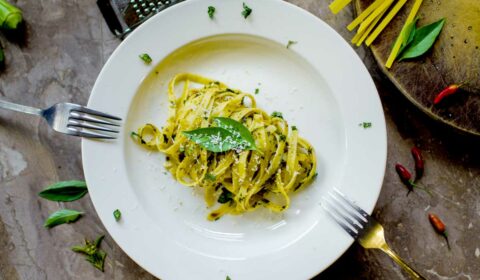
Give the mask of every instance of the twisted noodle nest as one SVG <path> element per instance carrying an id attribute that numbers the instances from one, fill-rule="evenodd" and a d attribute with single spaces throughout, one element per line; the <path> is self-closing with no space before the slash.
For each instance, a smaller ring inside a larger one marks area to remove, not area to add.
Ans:
<path id="1" fill-rule="evenodd" d="M 289 194 L 306 186 L 316 177 L 316 159 L 314 149 L 306 140 L 298 136 L 298 130 L 293 126 L 289 133 L 288 123 L 280 116 L 270 116 L 264 111 L 256 107 L 255 97 L 250 94 L 229 88 L 223 83 L 193 74 L 183 73 L 176 76 L 170 81 L 168 89 L 169 111 L 167 123 L 161 130 L 152 124 L 146 124 L 139 128 L 134 138 L 143 146 L 166 154 L 167 162 L 165 166 L 180 183 L 186 186 L 198 186 L 204 189 L 206 203 L 210 208 L 219 202 L 220 206 L 208 214 L 208 220 L 215 220 L 227 213 L 237 215 L 263 206 L 279 213 L 290 206 Z M 257 150 L 230 151 L 218 153 L 210 152 L 188 139 L 182 132 L 211 126 L 215 117 L 227 117 L 242 123 L 252 134 L 256 142 Z M 182 82 L 184 83 L 181 96 L 177 99 L 174 88 Z M 200 88 L 190 88 L 191 83 L 204 85 Z"/>

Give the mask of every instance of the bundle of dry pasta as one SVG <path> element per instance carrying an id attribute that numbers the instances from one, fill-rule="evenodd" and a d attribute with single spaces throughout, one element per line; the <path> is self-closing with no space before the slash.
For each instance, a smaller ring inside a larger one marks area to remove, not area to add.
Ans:
<path id="1" fill-rule="evenodd" d="M 364 41 L 367 46 L 370 46 L 373 42 L 389 24 L 395 16 L 407 2 L 407 0 L 375 0 L 348 25 L 347 29 L 351 31 L 358 27 L 356 35 L 352 39 L 352 43 L 359 47 Z M 402 40 L 399 40 L 405 32 L 407 27 L 413 22 L 423 1 L 424 0 L 416 0 L 407 19 L 387 61 L 386 67 L 390 68 L 398 54 L 402 44 Z M 352 1 L 350 0 L 334 0 L 329 6 L 332 12 L 336 14 Z"/>

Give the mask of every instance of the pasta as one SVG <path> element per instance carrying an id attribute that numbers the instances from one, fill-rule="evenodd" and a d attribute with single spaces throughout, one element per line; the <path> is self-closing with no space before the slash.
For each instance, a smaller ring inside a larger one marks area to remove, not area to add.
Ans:
<path id="1" fill-rule="evenodd" d="M 226 214 L 238 215 L 262 206 L 279 213 L 290 206 L 290 194 L 308 185 L 316 176 L 316 159 L 313 147 L 304 139 L 299 136 L 296 127 L 289 128 L 287 123 L 280 114 L 269 115 L 264 111 L 256 107 L 256 102 L 253 95 L 229 88 L 223 83 L 193 74 L 184 73 L 176 75 L 170 82 L 168 88 L 169 109 L 167 123 L 161 130 L 152 124 L 146 124 L 138 129 L 138 133 L 132 133 L 135 140 L 147 148 L 167 154 L 167 161 L 165 166 L 177 181 L 186 186 L 198 186 L 204 189 L 204 197 L 208 207 L 218 206 L 208 214 L 208 220 L 216 220 Z M 207 150 L 188 138 L 183 132 L 214 126 L 214 117 L 230 118 L 243 124 L 252 134 L 257 150 L 232 150 L 215 153 Z M 175 88 L 183 82 L 182 94 L 177 98 Z M 190 87 L 198 83 L 201 87 Z"/>

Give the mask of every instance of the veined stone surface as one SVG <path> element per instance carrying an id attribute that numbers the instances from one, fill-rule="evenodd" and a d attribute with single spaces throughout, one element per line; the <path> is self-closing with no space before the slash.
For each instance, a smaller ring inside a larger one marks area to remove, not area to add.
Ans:
<path id="1" fill-rule="evenodd" d="M 459 135 L 429 119 L 406 100 L 379 70 L 369 51 L 363 47 L 356 50 L 373 76 L 381 97 L 386 115 L 388 138 L 388 162 L 382 192 L 373 215 L 385 226 L 387 240 L 394 250 L 428 279 L 480 279 L 480 156 L 479 139 Z M 82 243 L 85 237 L 91 239 L 106 232 L 96 214 L 88 195 L 83 199 L 68 204 L 69 208 L 82 210 L 87 214 L 76 223 L 47 230 L 42 223 L 50 213 L 61 208 L 63 204 L 40 199 L 37 194 L 44 187 L 59 180 L 83 179 L 79 139 L 54 133 L 38 118 L 2 110 L 0 117 L 0 279 L 156 279 L 129 259 L 107 234 L 101 247 L 108 253 L 104 274 L 95 269 L 79 255 L 72 252 L 69 247 Z M 0 73 L 0 99 L 32 106 L 45 107 L 57 102 L 69 101 L 82 104 L 86 103 L 95 80 L 103 65 L 120 41 L 110 33 L 98 9 L 94 0 L 40 0 L 13 0 L 23 11 L 27 23 L 23 40 L 1 33 L 0 38 L 5 48 L 6 66 Z M 314 279 L 410 279 L 387 256 L 377 250 L 366 250 L 355 244 L 334 264 Z M 426 173 L 420 183 L 434 192 L 432 199 L 419 191 L 408 196 L 394 169 L 395 163 L 400 162 L 411 167 L 410 148 L 414 145 L 420 147 L 426 160 Z M 325 21 L 349 41 L 353 35 L 344 28 L 353 19 L 351 6 L 334 16 L 328 9 L 329 0 L 290 0 L 295 4 L 311 12 Z M 452 249 L 448 250 L 442 237 L 433 232 L 427 218 L 429 211 L 438 214 L 447 225 Z"/>

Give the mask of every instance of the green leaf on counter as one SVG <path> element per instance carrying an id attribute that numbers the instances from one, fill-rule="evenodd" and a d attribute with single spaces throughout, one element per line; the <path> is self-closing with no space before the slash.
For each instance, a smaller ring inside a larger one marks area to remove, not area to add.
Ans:
<path id="1" fill-rule="evenodd" d="M 431 48 L 435 42 L 441 31 L 443 27 L 445 22 L 445 17 L 443 19 L 428 25 L 422 27 L 416 30 L 410 44 L 407 45 L 403 51 L 400 56 L 400 60 L 415 58 L 420 56 L 427 52 Z"/>
<path id="2" fill-rule="evenodd" d="M 39 193 L 39 197 L 53 201 L 65 202 L 69 202 L 77 200 L 83 197 L 88 191 L 86 183 L 84 181 L 73 180 L 69 181 L 63 181 L 55 183 L 49 186 Z"/>
<path id="3" fill-rule="evenodd" d="M 71 223 L 76 221 L 80 218 L 83 213 L 75 210 L 66 209 L 62 209 L 62 210 L 57 211 L 50 215 L 45 222 L 44 226 L 48 228 L 51 228 L 58 225 L 66 223 Z"/>

